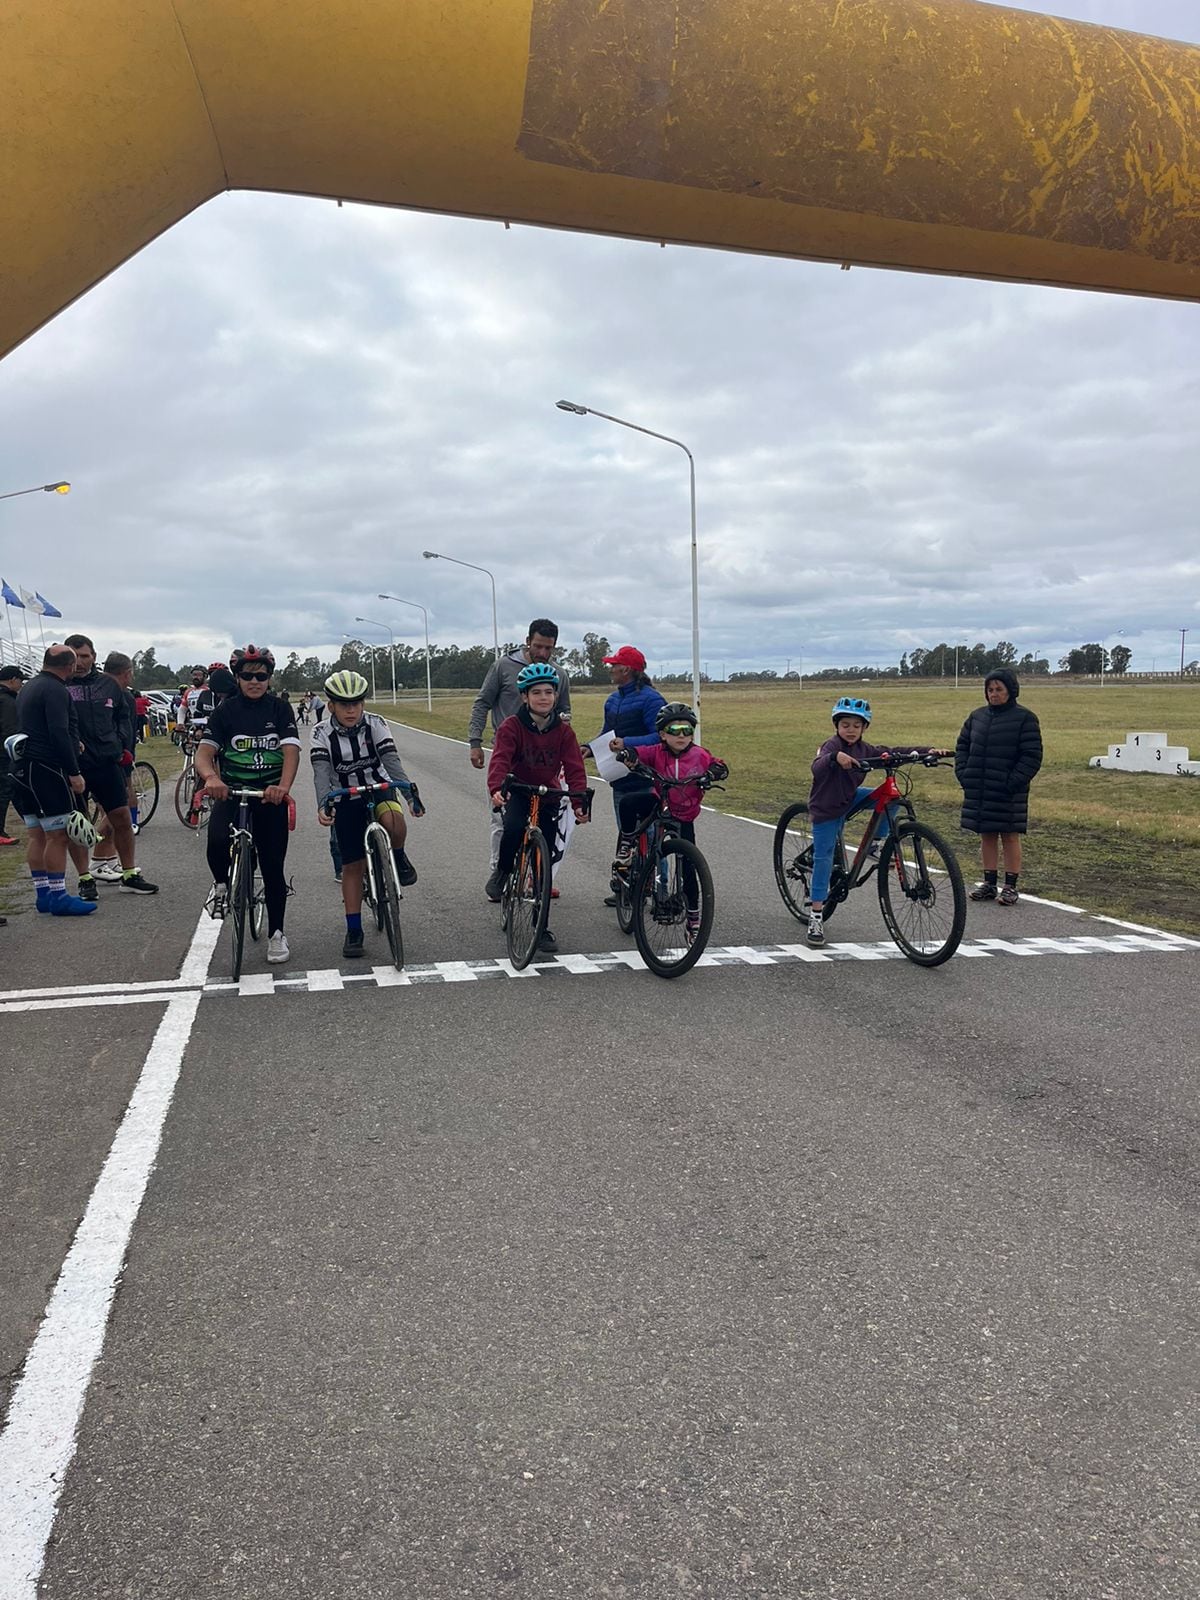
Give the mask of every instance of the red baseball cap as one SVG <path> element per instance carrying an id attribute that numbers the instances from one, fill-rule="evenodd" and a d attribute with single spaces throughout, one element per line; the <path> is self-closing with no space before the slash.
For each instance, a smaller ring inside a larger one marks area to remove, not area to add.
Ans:
<path id="1" fill-rule="evenodd" d="M 612 656 L 603 658 L 603 665 L 620 665 L 638 672 L 644 671 L 646 667 L 646 658 L 642 652 L 632 645 L 624 645 Z"/>

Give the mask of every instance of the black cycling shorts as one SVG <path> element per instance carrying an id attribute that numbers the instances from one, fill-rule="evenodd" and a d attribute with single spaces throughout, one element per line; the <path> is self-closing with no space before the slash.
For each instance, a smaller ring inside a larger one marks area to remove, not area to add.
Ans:
<path id="1" fill-rule="evenodd" d="M 370 818 L 367 798 L 363 797 L 343 799 L 335 806 L 333 827 L 343 864 L 351 865 L 365 860 L 365 835 Z M 379 799 L 397 799 L 396 794 L 380 795 Z"/>
<path id="2" fill-rule="evenodd" d="M 116 760 L 98 765 L 82 768 L 87 792 L 107 813 L 129 805 L 126 771 Z"/>
<path id="3" fill-rule="evenodd" d="M 50 818 L 64 818 L 75 809 L 75 796 L 64 773 L 60 770 L 36 760 L 24 762 L 12 769 L 13 802 L 23 817 Z"/>

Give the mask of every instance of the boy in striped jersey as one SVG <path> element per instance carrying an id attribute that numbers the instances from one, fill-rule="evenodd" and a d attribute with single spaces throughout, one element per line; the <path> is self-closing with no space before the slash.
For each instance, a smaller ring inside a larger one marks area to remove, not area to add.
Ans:
<path id="1" fill-rule="evenodd" d="M 382 716 L 365 713 L 366 679 L 355 671 L 337 671 L 324 684 L 330 715 L 329 719 L 318 722 L 312 733 L 311 755 L 320 824 L 335 827 L 343 864 L 342 889 L 347 929 L 342 955 L 354 959 L 363 956 L 362 909 L 368 800 L 364 797 L 343 799 L 331 813 L 323 804 L 331 790 L 391 781 L 412 802 L 412 786 L 400 760 L 390 729 Z M 417 882 L 417 873 L 405 853 L 406 819 L 397 801 L 385 799 L 376 802 L 376 816 L 391 837 L 399 882 L 406 887 Z M 414 817 L 423 813 L 414 807 Z"/>

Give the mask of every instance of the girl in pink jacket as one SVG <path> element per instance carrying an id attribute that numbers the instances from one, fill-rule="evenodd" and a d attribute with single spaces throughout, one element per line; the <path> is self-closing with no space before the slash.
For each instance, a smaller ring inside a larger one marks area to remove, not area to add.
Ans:
<path id="1" fill-rule="evenodd" d="M 624 764 L 634 769 L 639 763 L 661 776 L 676 780 L 708 774 L 713 781 L 722 781 L 728 774 L 727 766 L 694 741 L 697 716 L 692 708 L 679 702 L 665 704 L 657 715 L 655 724 L 661 743 L 626 749 L 623 740 L 615 736 L 610 745 Z M 620 835 L 613 873 L 623 876 L 629 873 L 638 825 L 658 808 L 656 794 L 636 791 L 620 797 Z M 666 790 L 669 813 L 680 823 L 680 832 L 683 838 L 695 843 L 694 821 L 701 809 L 703 791 L 698 783 L 679 788 L 671 787 Z M 685 862 L 684 884 L 688 907 L 687 930 L 690 937 L 700 925 L 699 898 L 694 869 Z"/>

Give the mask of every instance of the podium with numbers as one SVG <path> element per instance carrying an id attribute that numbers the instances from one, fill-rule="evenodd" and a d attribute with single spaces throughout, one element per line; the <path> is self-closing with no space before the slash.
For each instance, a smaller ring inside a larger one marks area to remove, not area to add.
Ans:
<path id="1" fill-rule="evenodd" d="M 1161 732 L 1131 731 L 1123 744 L 1109 745 L 1107 756 L 1095 756 L 1089 759 L 1089 767 L 1131 772 L 1186 777 L 1200 777 L 1200 760 L 1190 760 L 1188 747 L 1170 745 L 1166 734 Z"/>

